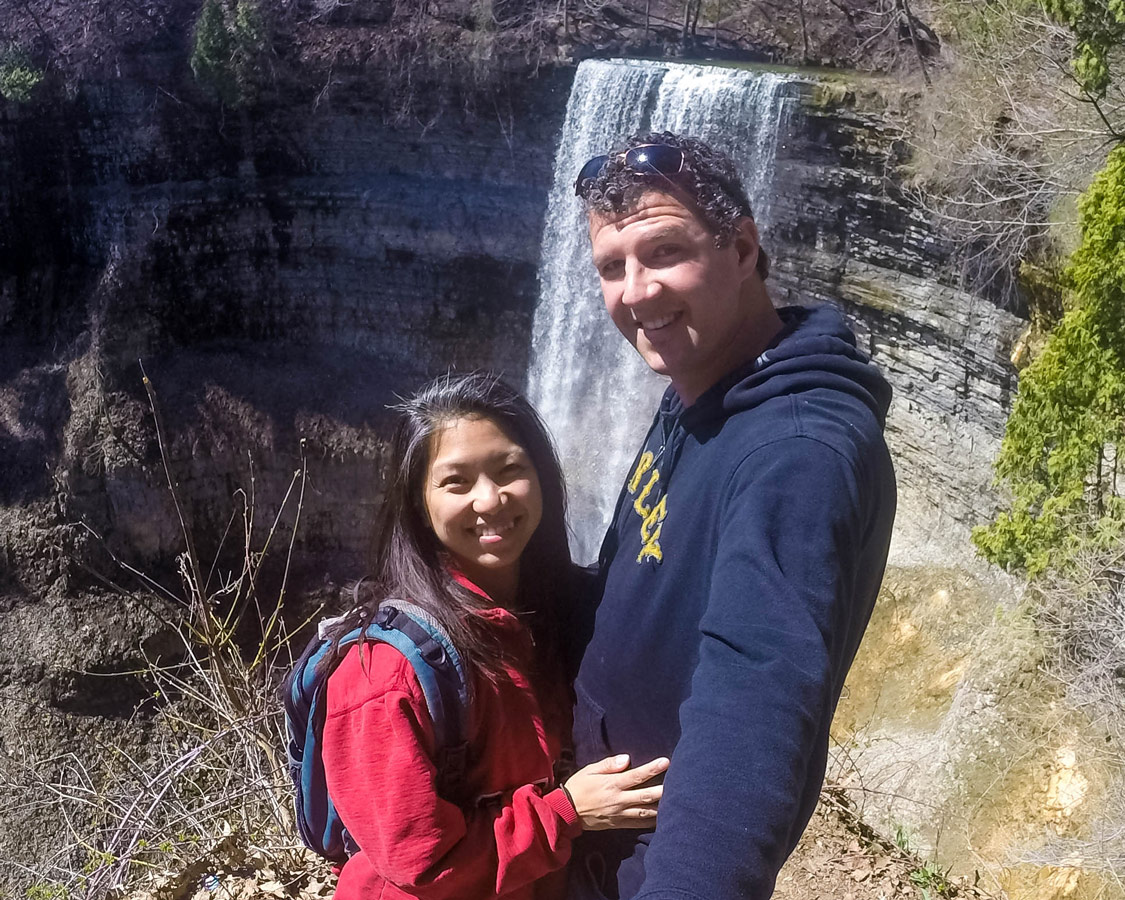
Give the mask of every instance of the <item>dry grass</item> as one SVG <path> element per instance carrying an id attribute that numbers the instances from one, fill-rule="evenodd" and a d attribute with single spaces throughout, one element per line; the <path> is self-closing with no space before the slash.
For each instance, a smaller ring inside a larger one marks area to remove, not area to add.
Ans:
<path id="1" fill-rule="evenodd" d="M 1098 812 L 1081 836 L 1052 839 L 1045 847 L 1028 854 L 1023 861 L 1043 865 L 1065 866 L 1079 859 L 1084 869 L 1101 873 L 1108 883 L 1125 889 L 1125 548 L 1115 552 L 1086 555 L 1068 573 L 1051 576 L 1037 586 L 1040 628 L 1055 650 L 1047 665 L 1048 671 L 1063 687 L 1067 704 L 1083 712 L 1091 724 L 1085 736 L 1090 756 L 1104 785 Z"/>

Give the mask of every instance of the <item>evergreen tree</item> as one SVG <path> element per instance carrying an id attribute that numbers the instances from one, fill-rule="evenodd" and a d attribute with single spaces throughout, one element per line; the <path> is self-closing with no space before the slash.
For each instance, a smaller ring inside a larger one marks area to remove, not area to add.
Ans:
<path id="1" fill-rule="evenodd" d="M 263 58 L 267 43 L 266 27 L 260 10 L 254 0 L 237 0 L 236 4 L 225 0 L 205 0 L 195 26 L 190 64 L 197 79 L 212 88 L 224 104 L 237 107 L 252 101 L 256 96 L 261 76 Z"/>
<path id="2" fill-rule="evenodd" d="M 997 475 L 1011 487 L 1014 502 L 992 525 L 974 530 L 974 541 L 988 558 L 1006 567 L 1024 568 L 1033 576 L 1050 565 L 1063 565 L 1078 548 L 1120 540 L 1125 522 L 1125 471 L 1118 478 L 1118 450 L 1125 446 L 1125 146 L 1116 147 L 1080 202 L 1081 242 L 1064 273 L 1069 306 L 1041 356 L 1025 370 L 996 465 Z"/>
<path id="3" fill-rule="evenodd" d="M 0 51 L 0 97 L 12 102 L 25 103 L 31 100 L 35 90 L 43 78 L 43 74 L 28 58 L 22 51 L 12 46 Z"/>

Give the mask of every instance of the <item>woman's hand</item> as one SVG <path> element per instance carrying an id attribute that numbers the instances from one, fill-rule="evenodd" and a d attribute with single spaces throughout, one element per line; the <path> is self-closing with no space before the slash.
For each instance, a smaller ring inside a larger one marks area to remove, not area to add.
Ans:
<path id="1" fill-rule="evenodd" d="M 660 784 L 640 787 L 669 768 L 669 759 L 658 758 L 644 765 L 629 769 L 629 755 L 618 755 L 593 763 L 581 769 L 568 779 L 564 786 L 578 813 L 584 830 L 601 830 L 619 828 L 648 828 L 655 823 L 658 803 L 664 787 Z"/>

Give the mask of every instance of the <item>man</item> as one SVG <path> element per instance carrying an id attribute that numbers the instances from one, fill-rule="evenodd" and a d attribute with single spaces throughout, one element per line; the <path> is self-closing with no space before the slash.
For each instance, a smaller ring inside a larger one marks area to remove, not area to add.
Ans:
<path id="1" fill-rule="evenodd" d="M 829 724 L 883 576 L 896 500 L 892 465 L 881 433 L 891 389 L 862 353 L 840 315 L 830 307 L 774 309 L 764 283 L 770 267 L 732 160 L 698 140 L 667 134 L 640 136 L 584 167 L 575 189 L 586 205 L 594 260 L 611 320 L 653 370 L 671 379 L 651 430 L 628 476 L 601 553 L 602 598 L 576 683 L 575 739 L 579 765 L 625 752 L 636 762 L 671 756 L 654 832 L 606 831 L 583 836 L 572 868 L 573 896 L 664 900 L 766 898 L 814 809 L 826 766 Z"/>

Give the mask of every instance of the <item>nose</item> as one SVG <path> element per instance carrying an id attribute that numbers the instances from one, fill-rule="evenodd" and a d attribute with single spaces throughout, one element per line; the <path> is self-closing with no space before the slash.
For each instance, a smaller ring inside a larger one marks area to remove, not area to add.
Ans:
<path id="1" fill-rule="evenodd" d="M 472 505 L 474 511 L 480 514 L 486 514 L 495 512 L 501 507 L 503 500 L 499 487 L 491 478 L 483 476 L 477 480 L 473 490 Z"/>
<path id="2" fill-rule="evenodd" d="M 631 307 L 639 303 L 649 300 L 659 292 L 659 283 L 652 277 L 652 273 L 647 267 L 636 261 L 627 262 L 622 297 L 622 303 L 627 307 Z"/>

